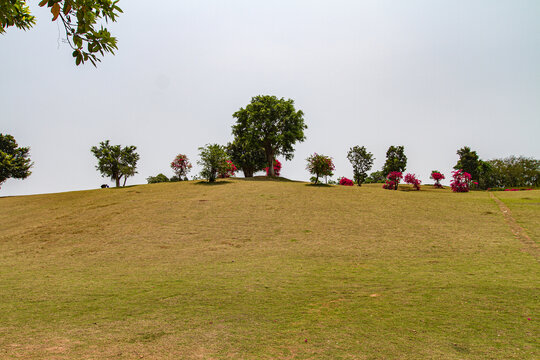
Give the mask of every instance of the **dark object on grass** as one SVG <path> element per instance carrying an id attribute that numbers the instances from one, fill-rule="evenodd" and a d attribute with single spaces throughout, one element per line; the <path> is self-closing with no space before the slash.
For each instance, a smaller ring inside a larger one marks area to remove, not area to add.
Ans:
<path id="1" fill-rule="evenodd" d="M 109 188 L 109 185 L 107 184 L 102 184 L 101 187 L 102 189 L 107 188 Z"/>

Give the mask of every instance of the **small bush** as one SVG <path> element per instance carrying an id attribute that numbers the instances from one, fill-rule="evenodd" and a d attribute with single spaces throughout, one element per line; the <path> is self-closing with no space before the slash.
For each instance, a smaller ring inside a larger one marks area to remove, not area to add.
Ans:
<path id="1" fill-rule="evenodd" d="M 227 168 L 221 170 L 219 174 L 219 178 L 228 178 L 235 175 L 235 172 L 238 170 L 231 160 L 227 160 Z"/>
<path id="2" fill-rule="evenodd" d="M 393 190 L 397 190 L 400 181 L 403 177 L 402 173 L 397 171 L 393 171 L 388 174 L 386 182 L 383 186 L 384 189 Z"/>
<path id="3" fill-rule="evenodd" d="M 469 190 L 471 182 L 471 175 L 463 170 L 460 169 L 453 172 L 452 171 L 453 178 L 452 182 L 450 184 L 451 187 L 453 192 L 469 192 Z"/>
<path id="4" fill-rule="evenodd" d="M 163 174 L 161 173 L 155 176 L 151 176 L 146 179 L 148 184 L 160 183 L 165 182 L 169 182 L 170 180 Z"/>
<path id="5" fill-rule="evenodd" d="M 436 170 L 433 170 L 430 177 L 431 179 L 435 180 L 435 182 L 434 187 L 437 188 L 443 188 L 443 187 L 440 183 L 441 180 L 445 179 L 445 176 L 443 174 Z"/>
<path id="6" fill-rule="evenodd" d="M 339 181 L 339 185 L 349 186 L 353 186 L 354 184 L 353 180 L 349 179 L 345 177 L 342 177 L 338 179 Z"/>
<path id="7" fill-rule="evenodd" d="M 415 190 L 420 190 L 420 186 L 421 182 L 419 179 L 417 179 L 415 174 L 407 173 L 404 178 L 405 183 L 410 184 L 412 184 Z"/>

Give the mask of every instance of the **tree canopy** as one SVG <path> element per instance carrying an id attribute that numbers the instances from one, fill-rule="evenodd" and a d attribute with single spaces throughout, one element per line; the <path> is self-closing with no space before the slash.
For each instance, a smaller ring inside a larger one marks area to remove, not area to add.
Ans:
<path id="1" fill-rule="evenodd" d="M 308 127 L 304 124 L 303 113 L 301 110 L 296 111 L 293 99 L 286 100 L 283 98 L 279 99 L 275 96 L 265 95 L 260 95 L 252 98 L 251 103 L 234 113 L 232 117 L 236 118 L 236 123 L 232 128 L 232 132 L 235 137 L 235 142 L 245 145 L 248 149 L 255 148 L 262 148 L 265 153 L 266 163 L 269 168 L 269 176 L 275 176 L 273 165 L 275 157 L 279 155 L 284 156 L 288 160 L 293 159 L 294 144 L 305 140 L 304 130 Z"/>
<path id="2" fill-rule="evenodd" d="M 101 23 L 110 21 L 115 22 L 118 16 L 122 11 L 118 4 L 119 0 L 43 0 L 38 3 L 40 7 L 48 6 L 52 15 L 52 21 L 60 21 L 64 28 L 67 42 L 73 50 L 76 66 L 89 60 L 95 67 L 97 62 L 101 61 L 98 55 L 102 56 L 106 53 L 113 53 L 117 48 L 117 41 Z M 0 34 L 5 32 L 8 27 L 14 26 L 23 30 L 29 30 L 35 23 L 35 18 L 31 13 L 26 0 L 1 0 L 0 5 Z"/>
<path id="3" fill-rule="evenodd" d="M 101 142 L 99 148 L 95 146 L 91 148 L 91 151 L 98 160 L 98 164 L 95 168 L 100 171 L 103 177 L 108 177 L 115 181 L 116 187 L 120 187 L 120 182 L 123 177 L 124 180 L 122 186 L 125 186 L 127 178 L 136 174 L 136 165 L 140 157 L 135 151 L 137 146 L 127 146 L 123 148 L 119 145 L 110 145 L 109 139 L 104 142 Z"/>
<path id="4" fill-rule="evenodd" d="M 30 169 L 33 165 L 29 157 L 30 147 L 19 147 L 14 137 L 8 134 L 0 134 L 0 187 L 8 178 L 24 179 L 28 177 L 31 173 Z"/>
<path id="5" fill-rule="evenodd" d="M 404 153 L 404 146 L 390 146 L 386 154 L 386 161 L 383 167 L 383 172 L 386 176 L 392 172 L 404 172 L 406 168 L 407 158 Z"/>
<path id="6" fill-rule="evenodd" d="M 266 156 L 263 148 L 256 144 L 248 142 L 243 142 L 236 138 L 232 143 L 227 144 L 226 150 L 232 161 L 236 165 L 243 171 L 245 177 L 253 177 L 254 173 L 264 169 L 266 165 Z"/>
<path id="7" fill-rule="evenodd" d="M 204 147 L 199 147 L 200 154 L 200 160 L 196 162 L 203 168 L 200 173 L 201 177 L 205 178 L 210 182 L 215 182 L 216 178 L 220 173 L 224 173 L 228 171 L 230 167 L 228 162 L 229 158 L 226 152 L 224 147 L 218 144 L 208 144 Z"/>
<path id="8" fill-rule="evenodd" d="M 350 149 L 347 155 L 348 160 L 350 161 L 353 167 L 354 179 L 356 183 L 360 186 L 365 181 L 367 177 L 367 173 L 371 168 L 373 164 L 374 158 L 372 153 L 368 152 L 364 146 L 355 146 Z"/>

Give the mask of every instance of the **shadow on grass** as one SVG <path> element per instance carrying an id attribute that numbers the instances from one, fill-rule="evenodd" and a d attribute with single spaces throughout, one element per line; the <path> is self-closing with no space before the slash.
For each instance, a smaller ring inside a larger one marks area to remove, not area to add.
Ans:
<path id="1" fill-rule="evenodd" d="M 217 186 L 222 185 L 231 184 L 231 181 L 224 180 L 212 182 L 204 181 L 205 180 L 201 181 L 195 182 L 195 185 L 212 186 Z"/>
<path id="2" fill-rule="evenodd" d="M 305 186 L 316 187 L 332 187 L 332 185 L 326 184 L 318 184 L 308 183 L 310 184 L 306 184 Z"/>
<path id="3" fill-rule="evenodd" d="M 253 176 L 255 177 L 243 178 L 234 178 L 234 180 L 247 181 L 265 181 L 284 182 L 301 182 L 303 181 L 291 180 L 283 177 L 279 177 L 259 176 Z"/>

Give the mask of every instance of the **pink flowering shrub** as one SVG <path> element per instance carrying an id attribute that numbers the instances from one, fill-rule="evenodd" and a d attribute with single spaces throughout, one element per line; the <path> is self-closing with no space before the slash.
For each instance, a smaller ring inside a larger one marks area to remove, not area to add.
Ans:
<path id="1" fill-rule="evenodd" d="M 274 166 L 273 164 L 275 176 L 280 176 L 280 171 L 282 167 L 282 165 L 280 161 L 276 159 L 274 159 Z M 266 172 L 266 176 L 269 176 L 269 167 L 264 168 L 264 169 Z"/>
<path id="2" fill-rule="evenodd" d="M 218 175 L 219 178 L 228 178 L 235 175 L 235 173 L 238 169 L 237 168 L 233 163 L 232 161 L 226 159 L 227 167 L 221 171 Z"/>
<path id="3" fill-rule="evenodd" d="M 400 181 L 403 177 L 402 173 L 401 172 L 393 171 L 387 175 L 387 179 L 385 184 L 383 186 L 384 189 L 393 190 L 397 190 Z"/>
<path id="4" fill-rule="evenodd" d="M 415 174 L 407 173 L 404 178 L 405 183 L 410 184 L 412 184 L 415 190 L 420 190 L 420 186 L 421 182 L 419 179 L 417 179 Z"/>
<path id="5" fill-rule="evenodd" d="M 433 170 L 430 177 L 431 179 L 435 180 L 435 182 L 434 187 L 437 188 L 443 188 L 443 187 L 440 183 L 441 180 L 445 179 L 445 176 L 443 174 L 436 170 Z"/>
<path id="6" fill-rule="evenodd" d="M 171 164 L 171 168 L 172 168 L 178 180 L 183 180 L 181 179 L 186 178 L 188 172 L 191 170 L 192 166 L 187 156 L 183 154 L 178 154 L 175 158 Z"/>
<path id="7" fill-rule="evenodd" d="M 353 186 L 354 184 L 353 180 L 349 179 L 345 177 L 342 177 L 337 180 L 339 180 L 338 184 L 340 185 L 349 186 Z"/>
<path id="8" fill-rule="evenodd" d="M 469 192 L 470 185 L 471 181 L 471 175 L 468 173 L 460 169 L 453 172 L 452 171 L 453 178 L 452 182 L 450 184 L 451 187 L 453 192 Z"/>

